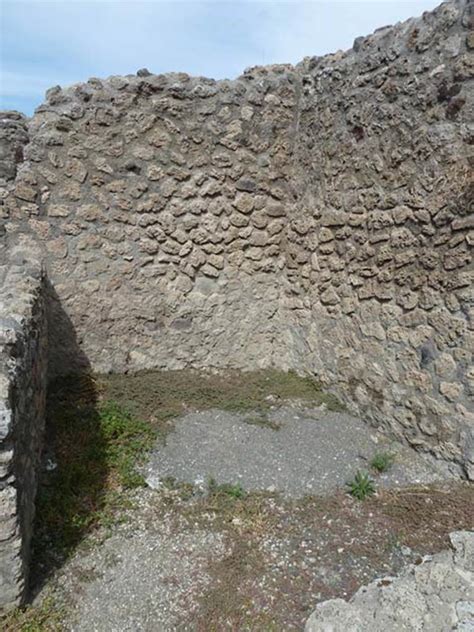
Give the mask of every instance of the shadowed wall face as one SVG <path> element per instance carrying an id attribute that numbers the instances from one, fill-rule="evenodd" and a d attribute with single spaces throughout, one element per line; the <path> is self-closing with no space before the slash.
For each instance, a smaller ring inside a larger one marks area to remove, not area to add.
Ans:
<path id="1" fill-rule="evenodd" d="M 364 418 L 414 445 L 460 465 L 474 478 L 473 432 L 472 237 L 473 4 L 458 0 L 444 4 L 434 12 L 356 40 L 352 51 L 304 60 L 300 65 L 253 68 L 234 81 L 215 81 L 181 74 L 116 77 L 47 92 L 47 100 L 28 123 L 29 142 L 23 148 L 21 165 L 5 174 L 1 211 L 10 250 L 28 233 L 40 247 L 47 272 L 47 297 L 50 331 L 49 368 L 51 376 L 83 368 L 89 363 L 97 371 L 132 371 L 145 368 L 228 367 L 247 369 L 272 366 L 313 373 Z"/>
<path id="2" fill-rule="evenodd" d="M 24 251 L 16 248 L 11 253 L 11 266 L 1 271 L 0 310 L 0 611 L 18 605 L 21 601 L 27 580 L 34 515 L 35 500 L 40 464 L 44 426 L 47 374 L 47 331 L 44 301 L 42 290 L 42 271 L 40 262 L 31 260 L 31 250 Z"/>

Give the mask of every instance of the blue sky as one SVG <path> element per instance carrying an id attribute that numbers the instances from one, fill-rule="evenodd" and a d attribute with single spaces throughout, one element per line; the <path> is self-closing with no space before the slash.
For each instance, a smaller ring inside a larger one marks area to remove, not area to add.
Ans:
<path id="1" fill-rule="evenodd" d="M 0 109 L 17 109 L 29 114 L 43 101 L 45 90 L 54 85 L 66 85 L 87 80 L 90 76 L 105 77 L 114 74 L 130 74 L 145 66 L 155 73 L 180 71 L 217 78 L 234 78 L 248 66 L 284 62 L 296 63 L 307 55 L 319 55 L 350 47 L 355 37 L 370 33 L 376 28 L 420 14 L 437 6 L 440 0 L 342 0 L 302 2 L 298 0 L 277 1 L 217 0 L 210 2 L 195 1 L 127 0 L 0 0 Z"/>

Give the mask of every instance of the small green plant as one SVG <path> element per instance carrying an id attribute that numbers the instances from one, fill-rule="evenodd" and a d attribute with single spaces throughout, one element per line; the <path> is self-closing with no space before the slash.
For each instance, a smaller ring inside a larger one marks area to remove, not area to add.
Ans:
<path id="1" fill-rule="evenodd" d="M 380 473 L 386 472 L 392 465 L 394 461 L 394 455 L 390 453 L 386 452 L 381 452 L 374 455 L 370 462 L 370 466 L 375 470 Z"/>
<path id="2" fill-rule="evenodd" d="M 348 482 L 349 492 L 351 495 L 359 500 L 363 500 L 367 497 L 374 494 L 376 490 L 375 489 L 374 481 L 369 476 L 368 472 L 364 472 L 358 471 L 355 475 L 354 479 Z"/>
<path id="3" fill-rule="evenodd" d="M 241 499 L 245 497 L 245 491 L 240 483 L 234 484 L 225 483 L 218 485 L 215 479 L 211 477 L 208 482 L 209 494 L 214 496 L 219 495 L 224 495 L 229 497 L 233 499 Z"/>

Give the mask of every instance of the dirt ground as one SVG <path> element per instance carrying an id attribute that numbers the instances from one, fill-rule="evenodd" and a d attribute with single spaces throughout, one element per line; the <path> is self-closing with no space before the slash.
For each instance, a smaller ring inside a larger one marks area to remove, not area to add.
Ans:
<path id="1" fill-rule="evenodd" d="M 190 381 L 184 373 L 83 379 L 56 385 L 49 402 L 49 431 L 53 449 L 45 456 L 47 465 L 39 503 L 32 586 L 33 605 L 11 615 L 3 622 L 6 632 L 53 630 L 113 632 L 187 630 L 201 632 L 228 630 L 279 631 L 300 630 L 318 602 L 333 597 L 349 598 L 360 586 L 378 577 L 395 574 L 405 565 L 447 547 L 449 532 L 474 527 L 474 490 L 471 484 L 455 480 L 387 488 L 380 483 L 383 475 L 370 471 L 377 492 L 361 502 L 348 494 L 344 485 L 311 495 L 291 495 L 274 490 L 248 491 L 244 485 L 212 481 L 205 487 L 167 477 L 157 489 L 147 487 L 134 468 L 146 466 L 145 456 L 156 444 L 165 444 L 177 418 L 196 410 L 221 410 L 260 419 L 266 432 L 281 432 L 271 426 L 274 412 L 284 410 L 292 396 L 310 409 L 341 411 L 342 407 L 310 381 L 284 374 L 234 374 L 232 380 L 196 373 Z"/>

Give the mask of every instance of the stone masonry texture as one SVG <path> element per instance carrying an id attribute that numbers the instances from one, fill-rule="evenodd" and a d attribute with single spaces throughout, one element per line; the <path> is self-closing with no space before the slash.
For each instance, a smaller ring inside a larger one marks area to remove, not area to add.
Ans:
<path id="1" fill-rule="evenodd" d="M 33 249 L 29 246 L 25 249 L 16 246 L 10 253 L 10 266 L 0 266 L 1 287 L 0 292 L 0 609 L 20 604 L 23 595 L 28 574 L 29 551 L 33 527 L 34 507 L 44 427 L 44 414 L 46 395 L 46 324 L 44 300 L 42 290 L 42 268 L 38 258 L 33 259 Z"/>
<path id="2" fill-rule="evenodd" d="M 452 549 L 424 559 L 420 565 L 411 565 L 401 576 L 379 579 L 359 589 L 349 602 L 339 598 L 320 603 L 305 625 L 305 632 L 379 632 L 383 630 L 395 630 L 399 632 L 444 632 L 451 629 L 460 632 L 471 632 L 474 628 L 474 532 L 458 531 L 450 534 Z"/>
<path id="3" fill-rule="evenodd" d="M 79 370 L 126 372 L 147 369 L 276 367 L 313 375 L 342 399 L 351 411 L 389 434 L 448 461 L 474 479 L 474 396 L 472 259 L 474 186 L 473 3 L 467 0 L 450 0 L 428 14 L 357 39 L 352 50 L 303 60 L 300 64 L 250 68 L 235 80 L 216 81 L 180 73 L 158 76 L 142 70 L 135 76 L 99 78 L 65 89 L 53 87 L 30 120 L 15 112 L 0 113 L 0 237 L 3 268 L 14 266 L 18 248 L 45 270 L 37 299 L 48 315 L 48 376 Z M 25 339 L 38 340 L 40 322 L 31 316 L 20 321 Z M 15 314 L 24 306 L 20 294 L 5 306 Z M 17 271 L 13 277 L 21 287 L 25 280 Z"/>

